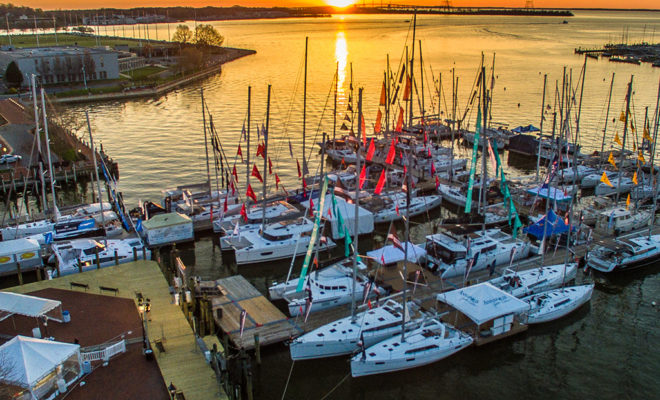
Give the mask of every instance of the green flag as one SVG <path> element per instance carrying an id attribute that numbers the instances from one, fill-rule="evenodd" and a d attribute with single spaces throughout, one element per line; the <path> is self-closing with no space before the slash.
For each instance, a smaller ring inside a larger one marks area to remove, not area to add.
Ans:
<path id="1" fill-rule="evenodd" d="M 316 243 L 319 231 L 321 220 L 321 212 L 317 212 L 315 218 L 314 225 L 305 257 L 302 268 L 296 291 L 299 292 L 303 289 L 304 281 L 312 258 L 312 254 Z M 326 176 L 323 182 L 322 188 L 320 193 L 319 210 L 324 210 L 324 206 L 326 194 L 328 186 L 328 181 Z"/>
<path id="2" fill-rule="evenodd" d="M 479 138 L 481 127 L 481 112 L 480 107 L 478 110 L 476 126 L 474 138 L 473 150 L 468 187 L 467 197 L 466 202 L 465 209 L 465 213 L 470 213 L 471 211 L 472 195 L 474 183 L 476 169 L 477 157 L 479 142 Z"/>

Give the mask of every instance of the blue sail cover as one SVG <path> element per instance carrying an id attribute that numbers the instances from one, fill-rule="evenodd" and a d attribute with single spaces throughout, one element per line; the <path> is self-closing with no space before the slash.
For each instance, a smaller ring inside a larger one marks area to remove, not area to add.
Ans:
<path id="1" fill-rule="evenodd" d="M 569 231 L 569 226 L 565 223 L 563 219 L 557 216 L 552 209 L 550 209 L 547 216 L 542 217 L 541 219 L 534 224 L 524 229 L 523 231 L 532 235 L 538 239 L 544 239 L 544 233 L 550 237 L 567 232 Z M 546 229 L 545 225 L 546 220 L 548 221 L 548 225 Z"/>
<path id="2" fill-rule="evenodd" d="M 523 133 L 536 132 L 541 130 L 539 129 L 534 126 L 530 124 L 531 125 L 525 126 L 520 126 L 513 129 L 511 130 L 514 132 L 519 133 Z"/>

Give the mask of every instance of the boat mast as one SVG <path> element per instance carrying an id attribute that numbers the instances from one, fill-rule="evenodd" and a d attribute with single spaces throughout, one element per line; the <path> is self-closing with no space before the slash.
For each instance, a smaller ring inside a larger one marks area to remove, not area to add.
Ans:
<path id="1" fill-rule="evenodd" d="M 418 41 L 419 47 L 420 69 L 421 94 L 421 115 L 422 129 L 425 130 L 425 118 L 424 95 L 424 77 L 422 50 L 422 45 L 421 40 Z"/>
<path id="2" fill-rule="evenodd" d="M 306 147 L 306 114 L 307 92 L 307 78 L 308 56 L 308 37 L 306 37 L 305 42 L 305 47 L 304 70 L 304 80 L 303 103 L 303 116 L 302 139 L 302 173 L 303 177 L 308 174 L 308 170 L 305 151 Z"/>
<path id="3" fill-rule="evenodd" d="M 266 122 L 266 126 L 264 134 L 264 150 L 263 154 L 264 162 L 263 168 L 264 174 L 263 173 L 262 206 L 262 219 L 261 230 L 263 234 L 266 217 L 266 197 L 267 179 L 268 175 L 267 171 L 268 149 L 269 125 L 270 104 L 271 94 L 271 86 L 269 83 L 267 94 L 267 105 Z M 304 160 L 304 154 L 303 157 Z"/>
<path id="4" fill-rule="evenodd" d="M 206 159 L 207 175 L 207 181 L 209 193 L 209 197 L 212 198 L 211 187 L 210 165 L 209 162 L 208 144 L 207 131 L 205 111 L 205 104 L 204 97 L 203 88 L 201 88 L 201 99 L 202 109 L 203 123 L 204 139 Z M 100 198 L 100 193 L 99 196 Z"/>
<path id="5" fill-rule="evenodd" d="M 537 183 L 539 180 L 540 158 L 541 156 L 541 149 L 543 129 L 544 115 L 545 104 L 546 92 L 547 78 L 547 74 L 544 74 L 543 90 L 542 99 L 541 115 L 540 120 L 539 141 L 537 153 L 536 176 Z"/>
<path id="6" fill-rule="evenodd" d="M 405 327 L 407 308 L 407 282 L 408 276 L 407 272 L 408 254 L 409 231 L 410 207 L 410 193 L 412 186 L 410 176 L 411 173 L 410 162 L 411 155 L 409 151 L 406 158 L 405 156 L 405 162 L 408 167 L 408 173 L 403 177 L 406 181 L 406 206 L 404 244 L 403 276 L 402 301 L 403 306 L 402 313 L 402 320 L 401 341 L 405 341 L 405 333 L 406 329 Z"/>
<path id="7" fill-rule="evenodd" d="M 626 109 L 624 121 L 625 125 L 624 126 L 622 143 L 620 159 L 619 168 L 620 173 L 618 178 L 617 187 L 616 199 L 615 204 L 618 204 L 619 199 L 621 182 L 623 175 L 621 172 L 623 167 L 625 146 L 626 142 L 627 130 L 629 122 L 630 104 L 632 91 L 633 79 L 633 74 L 631 77 L 628 87 L 626 98 Z"/>
<path id="8" fill-rule="evenodd" d="M 359 139 L 358 142 L 356 152 L 356 185 L 354 203 L 355 207 L 354 218 L 354 224 L 353 243 L 354 247 L 353 260 L 353 269 L 351 303 L 351 322 L 354 323 L 356 318 L 355 311 L 356 307 L 355 292 L 356 288 L 357 272 L 358 244 L 359 233 L 358 229 L 359 225 L 359 200 L 360 186 L 361 164 L 361 159 L 360 152 L 361 142 Z M 363 88 L 359 88 L 358 95 L 358 116 L 360 122 L 362 117 L 362 98 Z M 358 123 L 358 138 L 361 137 L 362 123 Z"/>
<path id="9" fill-rule="evenodd" d="M 251 86 L 248 86 L 248 93 L 247 116 L 247 125 L 246 138 L 247 144 L 246 153 L 246 187 L 249 185 L 251 173 L 250 168 L 250 136 L 251 104 Z"/>
<path id="10" fill-rule="evenodd" d="M 653 210 L 651 216 L 651 223 L 649 227 L 649 238 L 650 238 L 652 229 L 655 223 L 655 215 L 657 208 L 658 193 L 657 176 L 655 172 L 654 163 L 654 159 L 656 147 L 656 143 L 658 131 L 658 125 L 660 121 L 660 108 L 660 81 L 659 83 L 658 92 L 655 111 L 654 116 L 654 126 L 653 141 L 651 155 L 651 179 L 653 194 L 654 201 L 653 202 Z"/>
<path id="11" fill-rule="evenodd" d="M 390 83 L 389 79 L 390 75 L 390 67 L 389 54 L 387 54 L 387 62 L 385 75 L 386 87 L 386 93 L 385 118 L 385 137 L 389 137 L 389 129 L 390 107 Z"/>
<path id="12" fill-rule="evenodd" d="M 453 174 L 454 146 L 456 123 L 457 95 L 456 95 L 458 88 L 458 77 L 455 77 L 455 66 L 452 70 L 452 107 L 451 132 L 450 160 L 450 172 L 449 174 L 450 182 L 453 182 Z"/>
<path id="13" fill-rule="evenodd" d="M 608 97 L 608 102 L 606 114 L 605 123 L 603 131 L 603 135 L 601 147 L 601 151 L 599 157 L 599 171 L 602 166 L 604 149 L 606 136 L 607 126 L 608 124 L 610 107 L 613 88 L 613 85 L 615 74 L 613 71 L 610 85 Z"/>
<path id="14" fill-rule="evenodd" d="M 99 203 L 103 204 L 103 200 L 101 194 L 101 189 L 96 158 L 96 150 L 94 145 L 92 132 L 89 118 L 88 111 L 85 111 L 85 114 L 89 133 L 90 141 L 90 145 L 92 152 L 93 162 L 95 175 L 97 186 Z M 105 237 L 105 222 L 103 210 L 102 210 L 101 215 L 102 227 Z M 210 180 L 209 183 L 210 186 Z"/>
<path id="15" fill-rule="evenodd" d="M 52 166 L 52 161 L 50 147 L 48 126 L 46 106 L 45 99 L 45 92 L 42 86 L 41 91 L 42 111 L 43 117 L 44 129 L 46 144 L 47 155 L 49 168 L 50 182 L 51 192 L 53 204 L 53 214 L 57 217 L 57 210 L 55 190 L 54 187 L 55 183 Z M 103 203 L 101 200 L 101 213 L 103 213 Z"/>
<path id="16" fill-rule="evenodd" d="M 410 130 L 413 125 L 413 93 L 414 71 L 414 59 L 415 51 L 416 21 L 416 10 L 415 10 L 413 22 L 413 31 L 411 56 L 410 61 L 410 83 L 411 83 L 409 96 L 409 124 L 408 126 Z"/>
<path id="17" fill-rule="evenodd" d="M 36 88 L 36 76 L 32 73 L 30 81 L 31 85 L 33 101 L 33 105 L 35 117 L 35 136 L 37 140 L 38 161 L 39 169 L 39 173 L 42 190 L 41 189 L 42 199 L 42 207 L 45 212 L 47 206 L 46 203 L 46 188 L 44 178 L 42 157 L 41 156 L 41 139 L 39 125 L 38 103 L 37 99 Z M 51 178 L 52 181 L 52 175 Z"/>
<path id="18" fill-rule="evenodd" d="M 338 74 L 339 64 L 337 61 L 336 65 L 335 82 L 334 99 L 333 120 L 333 130 L 332 134 L 333 144 L 333 148 L 334 148 L 336 133 L 336 127 L 337 121 L 336 122 L 337 113 L 337 106 L 338 84 Z M 325 147 L 325 143 L 324 141 L 324 146 L 322 147 Z"/>

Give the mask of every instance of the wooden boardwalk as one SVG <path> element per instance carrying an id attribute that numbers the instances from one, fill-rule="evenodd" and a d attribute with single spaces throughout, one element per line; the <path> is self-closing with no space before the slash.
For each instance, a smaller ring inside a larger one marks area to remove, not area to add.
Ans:
<path id="1" fill-rule="evenodd" d="M 168 285 L 157 263 L 153 261 L 139 261 L 62 277 L 14 287 L 7 290 L 20 293 L 25 293 L 47 288 L 69 289 L 71 282 L 89 285 L 89 292 L 100 293 L 99 286 L 117 288 L 117 295 L 137 301 L 136 296 L 138 292 L 150 300 L 151 308 L 148 324 L 148 334 L 162 375 L 166 386 L 171 382 L 184 393 L 186 399 L 216 399 L 227 398 L 217 382 L 214 372 L 197 346 L 194 334 L 179 306 L 173 304 Z M 165 351 L 158 351 L 155 342 L 160 340 Z"/>
<path id="2" fill-rule="evenodd" d="M 224 333 L 228 335 L 236 346 L 252 350 L 255 346 L 255 335 L 259 335 L 259 340 L 262 345 L 266 345 L 281 342 L 300 333 L 301 329 L 297 326 L 244 278 L 239 275 L 217 280 L 216 283 L 221 295 L 212 297 L 212 305 L 214 320 Z M 242 336 L 240 330 L 241 311 L 247 311 Z"/>

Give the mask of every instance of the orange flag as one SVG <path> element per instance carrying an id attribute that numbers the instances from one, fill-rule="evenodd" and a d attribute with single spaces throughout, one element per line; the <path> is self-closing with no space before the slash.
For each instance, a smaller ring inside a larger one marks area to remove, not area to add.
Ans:
<path id="1" fill-rule="evenodd" d="M 378 109 L 375 126 L 374 127 L 374 132 L 377 134 L 381 132 L 382 122 L 381 124 L 382 117 L 382 113 L 380 109 Z"/>
<path id="2" fill-rule="evenodd" d="M 403 107 L 400 106 L 400 110 L 395 130 L 397 132 L 401 132 L 402 130 L 403 125 L 404 111 Z"/>
<path id="3" fill-rule="evenodd" d="M 403 99 L 404 101 L 408 101 L 410 96 L 411 96 L 411 81 L 409 76 L 406 76 L 406 84 L 404 90 Z"/>
<path id="4" fill-rule="evenodd" d="M 385 82 L 383 82 L 381 92 L 379 105 L 381 106 L 385 106 L 386 104 L 387 99 L 386 98 L 386 91 Z"/>
<path id="5" fill-rule="evenodd" d="M 605 183 L 606 184 L 611 187 L 614 187 L 610 181 L 609 180 L 605 172 L 604 171 L 601 177 L 601 182 Z"/>

